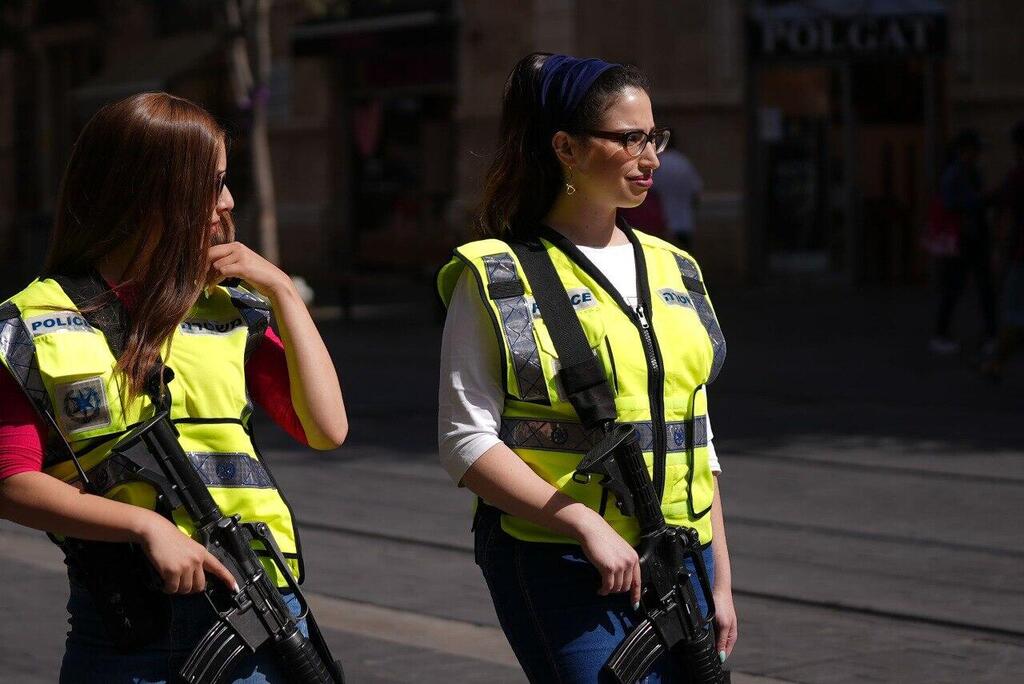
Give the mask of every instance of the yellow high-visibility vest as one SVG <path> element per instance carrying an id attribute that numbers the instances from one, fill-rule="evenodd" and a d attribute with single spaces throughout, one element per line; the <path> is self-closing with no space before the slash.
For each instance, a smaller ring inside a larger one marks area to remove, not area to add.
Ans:
<path id="1" fill-rule="evenodd" d="M 668 524 L 696 528 L 704 545 L 712 540 L 710 513 L 715 484 L 708 458 L 706 385 L 715 379 L 726 357 L 725 341 L 697 265 L 689 254 L 658 238 L 626 228 L 636 256 L 640 305 L 635 312 L 576 247 L 551 230 L 542 240 L 615 395 L 619 423 L 632 423 L 637 429 L 652 478 L 662 497 L 662 509 Z M 614 529 L 633 545 L 640 541 L 636 519 L 622 515 L 596 479 L 585 484 L 572 479 L 577 463 L 599 436 L 584 429 L 557 381 L 558 358 L 548 329 L 533 298 L 533 290 L 509 244 L 490 238 L 461 246 L 438 274 L 438 291 L 446 307 L 462 272 L 470 272 L 492 321 L 502 360 L 502 378 L 506 393 L 499 434 L 503 442 L 521 457 L 536 473 L 566 495 L 600 512 Z M 547 529 L 506 513 L 501 527 L 512 536 L 525 541 L 573 542 Z M 503 286 L 518 279 L 524 288 Z"/>
<path id="2" fill-rule="evenodd" d="M 303 565 L 292 513 L 253 442 L 250 422 L 252 410 L 245 383 L 245 363 L 249 352 L 259 342 L 270 320 L 270 306 L 263 298 L 241 287 L 217 287 L 195 304 L 163 350 L 163 362 L 175 372 L 168 386 L 172 401 L 169 415 L 180 434 L 180 443 L 224 514 L 239 514 L 243 522 L 260 521 L 268 524 L 294 576 L 301 578 Z M 0 359 L 53 431 L 59 431 L 66 443 L 51 433 L 44 458 L 44 472 L 71 484 L 80 478 L 67 450 L 70 445 L 87 473 L 99 473 L 117 439 L 156 413 L 148 395 L 128 400 L 123 373 L 116 371 L 116 359 L 103 332 L 89 323 L 55 279 L 36 280 L 0 307 Z M 126 482 L 114 485 L 103 496 L 154 510 L 157 493 L 148 483 Z M 181 508 L 171 512 L 176 526 L 190 536 L 195 526 Z M 262 557 L 263 565 L 279 587 L 288 586 L 270 558 Z"/>

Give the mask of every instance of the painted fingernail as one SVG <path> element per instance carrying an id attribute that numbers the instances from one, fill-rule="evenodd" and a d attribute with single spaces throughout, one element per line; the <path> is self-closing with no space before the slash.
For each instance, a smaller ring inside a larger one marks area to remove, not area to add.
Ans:
<path id="1" fill-rule="evenodd" d="M 640 607 L 640 602 L 638 601 L 633 604 L 633 610 L 635 611 L 639 611 Z"/>
<path id="2" fill-rule="evenodd" d="M 726 659 L 726 653 L 724 650 L 720 650 L 718 654 L 721 662 L 724 663 Z"/>

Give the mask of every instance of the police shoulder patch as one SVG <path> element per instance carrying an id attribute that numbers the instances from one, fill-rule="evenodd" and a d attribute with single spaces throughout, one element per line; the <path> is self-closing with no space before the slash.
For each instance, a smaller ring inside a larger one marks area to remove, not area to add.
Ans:
<path id="1" fill-rule="evenodd" d="M 591 290 L 585 287 L 567 289 L 567 294 L 570 302 L 576 311 L 580 311 L 597 305 L 598 303 Z M 534 297 L 527 295 L 525 299 L 534 319 L 542 318 L 539 306 Z"/>
<path id="2" fill-rule="evenodd" d="M 223 321 L 192 319 L 188 319 L 182 322 L 180 326 L 181 333 L 189 335 L 228 335 L 240 329 L 247 329 L 247 326 L 241 317 L 237 317 L 227 321 Z"/>
<path id="3" fill-rule="evenodd" d="M 108 401 L 102 377 L 93 377 L 56 385 L 55 396 L 62 430 L 70 435 L 79 432 L 108 426 L 111 422 Z"/>
<path id="4" fill-rule="evenodd" d="M 668 288 L 664 288 L 657 291 L 659 295 L 666 304 L 672 306 L 678 306 L 686 308 L 693 308 L 693 303 L 690 295 L 684 292 Z"/>
<path id="5" fill-rule="evenodd" d="M 24 321 L 33 337 L 60 332 L 94 332 L 94 329 L 79 312 L 75 311 L 54 311 L 28 318 Z"/>
<path id="6" fill-rule="evenodd" d="M 590 289 L 583 287 L 569 289 L 567 292 L 570 302 L 576 310 L 583 310 L 597 305 L 597 301 Z"/>

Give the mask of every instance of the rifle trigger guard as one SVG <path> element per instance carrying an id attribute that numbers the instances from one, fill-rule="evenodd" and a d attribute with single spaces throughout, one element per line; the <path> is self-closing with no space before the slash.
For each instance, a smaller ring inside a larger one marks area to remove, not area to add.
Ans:
<path id="1" fill-rule="evenodd" d="M 572 477 L 573 481 L 577 483 L 583 485 L 588 485 L 591 481 L 591 474 L 586 472 L 582 472 L 578 470 L 573 473 Z"/>

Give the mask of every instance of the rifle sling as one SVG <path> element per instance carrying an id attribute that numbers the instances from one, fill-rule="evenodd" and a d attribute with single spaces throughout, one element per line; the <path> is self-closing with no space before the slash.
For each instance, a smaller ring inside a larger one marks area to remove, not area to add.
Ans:
<path id="1" fill-rule="evenodd" d="M 530 283 L 533 296 L 544 320 L 561 366 L 558 374 L 567 397 L 583 425 L 590 430 L 615 420 L 617 416 L 613 392 L 601 365 L 591 348 L 564 285 L 558 275 L 544 244 L 538 239 L 512 243 L 512 247 Z"/>

